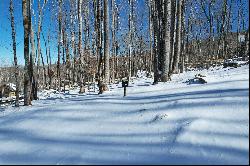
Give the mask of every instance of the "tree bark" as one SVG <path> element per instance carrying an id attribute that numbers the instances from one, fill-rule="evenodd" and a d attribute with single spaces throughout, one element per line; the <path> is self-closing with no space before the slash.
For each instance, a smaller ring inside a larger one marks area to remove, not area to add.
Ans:
<path id="1" fill-rule="evenodd" d="M 182 6 L 183 0 L 179 0 L 178 2 L 177 21 L 177 26 L 176 35 L 175 54 L 173 68 L 173 73 L 175 74 L 179 73 L 179 65 L 181 54 L 181 40 L 182 24 Z"/>
<path id="2" fill-rule="evenodd" d="M 15 91 L 16 95 L 15 106 L 18 107 L 19 107 L 19 88 L 20 90 L 19 85 L 19 73 L 18 62 L 16 52 L 16 35 L 15 26 L 14 13 L 14 9 L 13 0 L 10 0 L 10 5 L 9 9 L 11 18 L 11 23 L 12 35 L 13 47 L 14 61 L 15 69 L 15 73 L 16 89 L 16 93 Z"/>
<path id="3" fill-rule="evenodd" d="M 159 78 L 159 68 L 158 59 L 159 53 L 158 48 L 159 40 L 158 35 L 159 37 L 159 21 L 158 14 L 156 6 L 157 6 L 158 1 L 153 1 L 152 6 L 153 11 L 152 9 L 153 26 L 153 28 L 154 34 L 153 32 L 154 40 L 154 46 L 153 44 L 154 52 L 153 66 L 154 70 L 154 84 L 158 84 Z"/>
<path id="4" fill-rule="evenodd" d="M 24 35 L 24 57 L 25 61 L 24 72 L 24 105 L 26 106 L 31 105 L 30 90 L 30 73 L 29 69 L 30 65 L 29 50 L 29 41 L 30 35 L 29 37 L 30 31 L 30 26 L 31 22 L 30 13 L 30 0 L 22 0 L 22 11 L 23 17 Z"/>
<path id="5" fill-rule="evenodd" d="M 58 47 L 57 45 L 58 49 L 58 53 L 57 66 L 57 87 L 58 91 L 61 91 L 61 80 L 60 65 L 61 61 L 60 63 L 61 53 L 62 37 L 62 0 L 59 0 L 59 6 L 58 21 Z"/>
<path id="6" fill-rule="evenodd" d="M 108 85 L 107 84 L 109 83 L 110 75 L 110 71 L 109 67 L 110 69 L 109 60 L 109 0 L 104 0 L 104 76 L 105 74 L 104 79 L 104 84 Z"/>
<path id="7" fill-rule="evenodd" d="M 152 70 L 153 62 L 152 64 L 153 58 L 153 46 L 152 42 L 153 44 L 152 37 L 153 39 L 153 34 L 152 19 L 152 1 L 150 0 L 148 0 L 149 16 L 148 14 L 149 19 L 148 17 L 149 25 L 149 45 L 150 45 L 149 47 L 150 51 L 149 60 L 148 65 L 149 63 L 148 68 L 149 68 L 148 70 L 151 75 Z"/>
<path id="8" fill-rule="evenodd" d="M 169 79 L 169 67 L 171 51 L 171 17 L 172 12 L 171 11 L 171 6 L 172 0 L 164 0 L 164 12 L 165 10 L 164 16 L 165 20 L 164 35 L 164 52 L 163 59 L 162 72 L 162 76 L 161 80 L 164 82 L 167 82 Z"/>
<path id="9" fill-rule="evenodd" d="M 83 62 L 84 64 L 83 56 L 82 39 L 82 33 L 83 27 L 82 8 L 82 2 L 83 2 L 82 0 L 78 0 L 78 12 L 79 30 L 79 34 L 78 38 L 79 36 L 78 47 L 78 51 L 80 59 L 79 60 L 79 73 L 80 79 L 79 77 L 80 81 L 80 89 L 79 93 L 85 93 L 83 73 Z"/>

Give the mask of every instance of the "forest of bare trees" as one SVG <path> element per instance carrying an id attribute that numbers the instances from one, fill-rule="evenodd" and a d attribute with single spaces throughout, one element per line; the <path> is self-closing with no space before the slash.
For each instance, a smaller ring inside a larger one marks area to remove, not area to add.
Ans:
<path id="1" fill-rule="evenodd" d="M 16 55 L 16 34 L 14 12 L 17 12 L 13 0 L 9 0 L 10 27 L 12 30 L 14 73 L 12 77 L 17 86 L 16 91 L 17 98 L 16 105 L 18 107 L 19 91 L 23 89 L 24 105 L 30 105 L 32 100 L 38 100 L 37 91 L 44 89 L 55 89 L 63 92 L 66 82 L 79 87 L 79 93 L 84 93 L 88 82 L 97 82 L 100 94 L 109 90 L 108 84 L 118 82 L 124 78 L 130 79 L 136 76 L 138 70 L 147 71 L 149 77 L 154 77 L 154 84 L 170 81 L 172 75 L 184 72 L 190 68 L 201 67 L 207 68 L 214 65 L 219 65 L 226 59 L 237 57 L 247 58 L 249 54 L 249 36 L 248 15 L 245 11 L 246 5 L 242 0 L 146 0 L 141 8 L 136 0 L 121 1 L 115 0 L 39 0 L 35 2 L 31 0 L 22 0 L 22 11 L 23 39 L 24 46 L 23 51 L 24 64 L 20 65 Z M 52 45 L 57 45 L 56 54 L 52 49 Z M 56 61 L 51 60 L 56 57 Z M 128 19 L 124 20 L 125 15 Z"/>

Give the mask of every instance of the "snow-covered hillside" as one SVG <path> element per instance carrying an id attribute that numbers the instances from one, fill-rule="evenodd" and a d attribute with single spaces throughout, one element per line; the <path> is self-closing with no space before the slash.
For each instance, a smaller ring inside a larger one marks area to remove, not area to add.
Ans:
<path id="1" fill-rule="evenodd" d="M 140 78 L 135 80 L 127 89 L 128 96 L 123 98 L 123 89 L 120 84 L 110 86 L 111 91 L 101 95 L 91 92 L 84 95 L 78 95 L 76 90 L 65 94 L 59 94 L 46 91 L 40 93 L 41 100 L 34 102 L 32 107 L 14 108 L 10 106 L 6 108 L 0 108 L 0 164 L 249 164 L 249 65 L 238 68 L 228 68 L 224 69 L 220 67 L 202 71 L 193 71 L 178 75 L 174 75 L 171 82 L 152 85 L 152 79 Z M 190 84 L 188 80 L 193 78 L 197 74 L 205 75 L 207 84 Z"/>

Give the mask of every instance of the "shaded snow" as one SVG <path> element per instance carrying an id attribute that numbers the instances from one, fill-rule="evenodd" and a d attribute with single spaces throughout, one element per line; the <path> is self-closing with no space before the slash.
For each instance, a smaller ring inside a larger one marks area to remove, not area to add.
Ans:
<path id="1" fill-rule="evenodd" d="M 152 85 L 152 79 L 147 79 L 142 75 L 128 86 L 128 97 L 123 97 L 123 88 L 116 84 L 110 86 L 111 91 L 99 96 L 93 92 L 89 92 L 85 95 L 77 95 L 77 89 L 66 94 L 50 91 L 46 91 L 39 93 L 42 100 L 34 102 L 33 107 L 7 108 L 0 108 L 0 164 L 249 164 L 249 66 L 244 66 L 236 69 L 230 68 L 224 69 L 220 67 L 201 71 L 192 71 L 184 74 L 174 75 L 171 82 Z M 186 81 L 199 73 L 206 76 L 208 83 L 203 85 L 195 84 L 187 85 Z"/>

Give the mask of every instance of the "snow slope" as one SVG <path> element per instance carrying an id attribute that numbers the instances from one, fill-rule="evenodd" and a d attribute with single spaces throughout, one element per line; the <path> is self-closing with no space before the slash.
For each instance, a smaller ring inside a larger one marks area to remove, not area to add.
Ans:
<path id="1" fill-rule="evenodd" d="M 89 92 L 85 95 L 78 95 L 75 90 L 65 94 L 45 92 L 40 93 L 42 100 L 35 102 L 32 107 L 12 108 L 14 107 L 0 108 L 0 164 L 249 164 L 249 66 L 244 66 L 236 69 L 223 69 L 219 67 L 202 71 L 194 71 L 174 76 L 171 82 L 152 85 L 152 80 L 144 77 L 135 80 L 128 89 L 128 97 L 123 97 L 123 91 L 121 84 L 110 86 L 111 91 L 100 96 L 93 92 Z M 186 84 L 187 80 L 192 78 L 199 73 L 206 75 L 207 84 Z"/>

